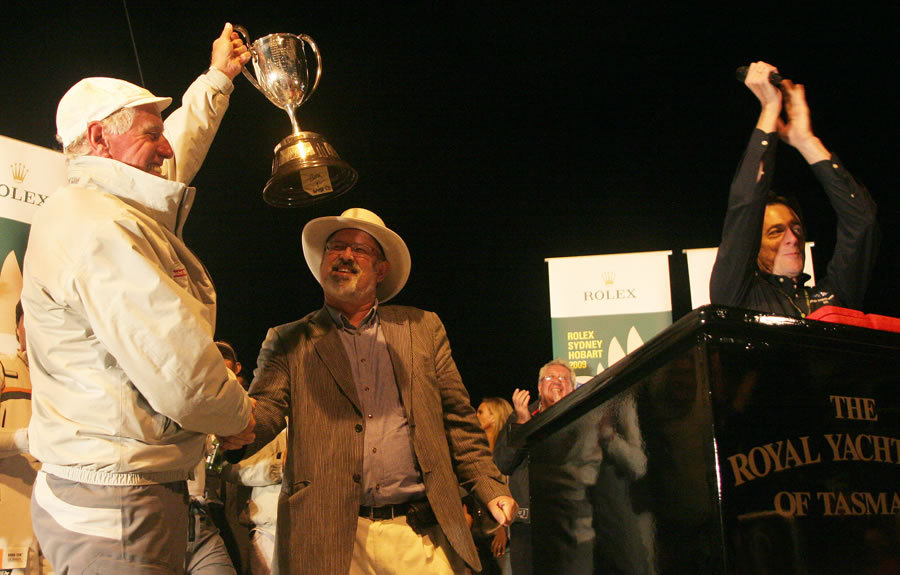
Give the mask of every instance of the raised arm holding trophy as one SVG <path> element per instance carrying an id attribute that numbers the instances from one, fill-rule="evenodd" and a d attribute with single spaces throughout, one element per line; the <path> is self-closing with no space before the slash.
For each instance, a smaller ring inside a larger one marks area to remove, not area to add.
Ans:
<path id="1" fill-rule="evenodd" d="M 338 196 L 352 188 L 358 179 L 358 174 L 348 163 L 342 160 L 332 146 L 319 134 L 300 130 L 295 109 L 308 100 L 317 87 L 322 73 L 322 59 L 315 42 L 306 34 L 271 34 L 258 39 L 251 43 L 246 28 L 235 26 L 250 51 L 256 78 L 244 67 L 243 72 L 247 79 L 274 104 L 288 113 L 293 132 L 275 147 L 272 174 L 263 191 L 265 202 L 277 207 L 299 207 Z M 310 88 L 306 53 L 307 45 L 316 58 L 315 76 Z"/>

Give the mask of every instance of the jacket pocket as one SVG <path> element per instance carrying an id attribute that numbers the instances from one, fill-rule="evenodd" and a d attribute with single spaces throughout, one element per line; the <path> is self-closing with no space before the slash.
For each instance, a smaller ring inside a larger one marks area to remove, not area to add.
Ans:
<path id="1" fill-rule="evenodd" d="M 154 410 L 143 396 L 133 388 L 128 390 L 122 400 L 123 434 L 129 437 L 137 437 L 151 444 L 158 444 L 170 438 L 180 430 L 180 426 L 168 417 Z"/>
<path id="2" fill-rule="evenodd" d="M 290 484 L 290 493 L 288 493 L 288 498 L 293 497 L 307 488 L 311 483 L 310 481 L 295 481 Z"/>

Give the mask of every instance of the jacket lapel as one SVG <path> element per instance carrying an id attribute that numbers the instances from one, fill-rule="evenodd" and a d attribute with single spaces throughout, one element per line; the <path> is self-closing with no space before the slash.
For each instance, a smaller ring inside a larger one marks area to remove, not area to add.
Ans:
<path id="1" fill-rule="evenodd" d="M 397 385 L 400 391 L 401 401 L 406 411 L 407 417 L 410 425 L 414 424 L 413 406 L 411 393 L 412 385 L 412 338 L 407 318 L 397 313 L 395 308 L 389 307 L 379 307 L 381 326 L 390 355 Z"/>
<path id="2" fill-rule="evenodd" d="M 354 406 L 361 414 L 361 408 L 352 374 L 349 367 L 349 360 L 337 329 L 331 317 L 326 309 L 322 308 L 313 319 L 313 337 L 316 350 L 319 356 L 331 373 L 338 385 Z"/>

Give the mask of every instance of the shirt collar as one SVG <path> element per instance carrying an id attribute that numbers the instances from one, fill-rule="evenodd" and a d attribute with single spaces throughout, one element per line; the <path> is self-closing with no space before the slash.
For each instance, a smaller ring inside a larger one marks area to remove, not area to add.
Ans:
<path id="1" fill-rule="evenodd" d="M 376 301 L 359 326 L 353 326 L 350 322 L 340 311 L 326 303 L 325 307 L 337 327 L 343 329 L 354 331 L 370 327 L 376 323 L 378 303 L 377 298 Z"/>
<path id="2" fill-rule="evenodd" d="M 802 273 L 797 277 L 796 283 L 788 276 L 770 274 L 759 269 L 757 269 L 757 274 L 767 281 L 779 287 L 783 287 L 786 286 L 793 289 L 795 287 L 802 287 L 812 278 L 808 274 Z"/>

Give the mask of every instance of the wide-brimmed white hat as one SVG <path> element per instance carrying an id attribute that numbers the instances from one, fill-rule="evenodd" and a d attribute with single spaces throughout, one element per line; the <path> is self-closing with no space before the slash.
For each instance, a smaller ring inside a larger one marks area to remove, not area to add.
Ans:
<path id="1" fill-rule="evenodd" d="M 369 234 L 379 243 L 390 266 L 388 273 L 376 289 L 376 295 L 380 303 L 386 302 L 400 292 L 409 277 L 411 266 L 411 260 L 409 250 L 400 236 L 385 226 L 383 220 L 373 212 L 362 208 L 352 208 L 345 211 L 339 216 L 330 216 L 317 218 L 307 223 L 302 230 L 302 246 L 305 259 L 310 270 L 321 285 L 320 269 L 323 256 L 325 243 L 332 234 L 342 229 L 359 229 Z"/>
<path id="2" fill-rule="evenodd" d="M 103 120 L 121 108 L 155 104 L 159 113 L 171 104 L 172 99 L 168 97 L 157 97 L 144 88 L 119 79 L 102 77 L 89 77 L 81 80 L 69 89 L 59 102 L 56 118 L 57 132 L 64 147 L 67 147 L 85 131 L 90 122 Z"/>

